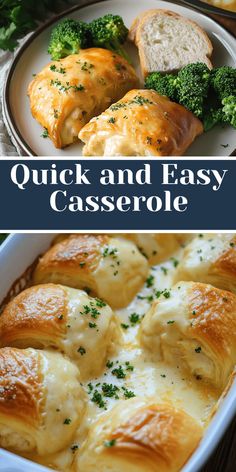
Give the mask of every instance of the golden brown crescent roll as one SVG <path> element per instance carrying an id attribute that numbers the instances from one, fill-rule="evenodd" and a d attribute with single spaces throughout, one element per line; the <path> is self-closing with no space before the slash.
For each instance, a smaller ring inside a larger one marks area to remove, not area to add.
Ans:
<path id="1" fill-rule="evenodd" d="M 60 354 L 55 352 L 37 351 L 33 349 L 17 349 L 8 347 L 0 349 L 0 446 L 11 450 L 23 452 L 35 452 L 40 455 L 44 455 L 58 451 L 67 446 L 71 441 L 76 429 L 79 425 L 85 408 L 85 395 L 79 381 L 79 372 L 77 368 Z"/>
<path id="2" fill-rule="evenodd" d="M 83 155 L 90 156 L 182 156 L 187 149 L 197 136 L 203 132 L 203 127 L 201 122 L 190 112 L 182 106 L 157 93 L 152 90 L 131 90 L 119 101 L 111 106 L 97 118 L 93 118 L 89 123 L 82 128 L 79 134 L 79 138 L 85 143 L 83 150 Z"/>
<path id="3" fill-rule="evenodd" d="M 236 360 L 236 296 L 229 292 L 218 289 L 210 285 L 194 282 L 180 282 L 170 289 L 167 299 L 165 293 L 157 300 L 153 304 L 144 318 L 140 327 L 140 338 L 142 345 L 158 358 L 163 359 L 172 364 L 182 366 L 192 375 L 209 382 L 216 387 L 222 388 L 226 385 L 228 378 L 234 367 Z"/>
<path id="4" fill-rule="evenodd" d="M 177 472 L 182 467 L 199 443 L 202 433 L 202 429 L 199 423 L 183 411 L 176 408 L 169 403 L 157 404 L 155 398 L 148 399 L 132 399 L 128 401 L 123 401 L 95 423 L 91 429 L 87 440 L 78 454 L 76 471 L 94 472 L 96 469 L 100 472 L 148 472 Z"/>
<path id="5" fill-rule="evenodd" d="M 223 234 L 200 234 L 185 248 L 182 260 L 178 267 L 175 278 L 175 281 L 182 280 L 189 280 L 202 282 L 211 284 L 219 288 L 232 291 L 232 292 L 236 293 L 236 238 L 234 234 L 227 233 Z"/>
<path id="6" fill-rule="evenodd" d="M 82 380 L 100 374 L 110 353 L 114 350 L 114 340 L 118 345 L 119 335 L 119 326 L 114 314 L 108 305 L 99 299 L 89 297 L 86 292 L 54 284 L 45 284 L 26 289 L 17 296 L 8 304 L 0 317 L 0 347 L 4 346 L 44 348 L 52 347 L 58 349 L 65 354 L 79 366 Z"/>
<path id="7" fill-rule="evenodd" d="M 73 287 L 83 289 L 86 287 L 96 296 L 106 301 L 113 308 L 125 307 L 131 301 L 143 284 L 148 274 L 148 266 L 146 258 L 139 252 L 137 248 L 132 242 L 114 238 L 106 235 L 80 234 L 72 235 L 50 248 L 40 260 L 34 273 L 34 284 L 50 282 L 59 283 Z"/>
<path id="8" fill-rule="evenodd" d="M 79 131 L 91 118 L 101 113 L 113 102 L 121 98 L 131 88 L 138 86 L 138 79 L 132 66 L 122 57 L 108 50 L 99 48 L 82 49 L 78 54 L 69 56 L 63 59 L 49 63 L 30 83 L 28 90 L 32 115 L 42 126 L 46 128 L 51 139 L 57 148 L 61 148 L 72 143 L 77 140 Z"/>

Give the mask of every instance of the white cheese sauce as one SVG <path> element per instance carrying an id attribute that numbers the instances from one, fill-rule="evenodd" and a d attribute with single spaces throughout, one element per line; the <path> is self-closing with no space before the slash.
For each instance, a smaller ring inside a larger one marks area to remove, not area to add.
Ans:
<path id="1" fill-rule="evenodd" d="M 74 471 L 73 460 L 83 442 L 86 438 L 90 425 L 115 405 L 120 400 L 130 396 L 155 396 L 157 403 L 165 401 L 172 402 L 177 407 L 181 408 L 199 421 L 205 426 L 221 393 L 192 377 L 188 378 L 179 365 L 170 366 L 165 363 L 153 360 L 150 354 L 140 347 L 137 335 L 142 318 L 158 295 L 157 291 L 169 290 L 172 285 L 173 276 L 184 249 L 180 249 L 172 258 L 165 262 L 150 268 L 149 276 L 141 291 L 126 308 L 115 311 L 121 322 L 123 337 L 123 342 L 116 357 L 109 359 L 108 365 L 101 376 L 83 385 L 89 399 L 87 409 L 82 423 L 76 434 L 72 444 L 66 450 L 43 459 L 32 455 L 27 456 L 34 460 L 55 469 L 65 472 L 86 472 L 84 471 Z M 112 398 L 102 395 L 103 406 L 99 405 L 92 400 L 95 390 L 100 394 L 103 383 L 112 385 L 118 388 Z M 113 371 L 121 368 L 125 378 L 117 378 Z"/>

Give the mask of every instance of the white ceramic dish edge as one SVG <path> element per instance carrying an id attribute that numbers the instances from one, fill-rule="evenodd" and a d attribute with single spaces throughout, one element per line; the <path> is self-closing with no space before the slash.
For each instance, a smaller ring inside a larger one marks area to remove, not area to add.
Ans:
<path id="1" fill-rule="evenodd" d="M 4 298 L 12 285 L 18 277 L 20 277 L 36 258 L 39 254 L 46 250 L 55 234 L 50 234 L 14 234 L 10 235 L 0 248 L 0 275 L 1 279 L 0 294 L 0 301 Z M 182 472 L 199 472 L 201 468 L 205 463 L 216 447 L 230 423 L 236 413 L 236 379 L 235 379 L 208 428 L 199 446 L 185 466 L 183 467 Z M 26 472 L 41 472 L 51 470 L 22 458 L 16 455 L 0 449 L 0 472 Z"/>

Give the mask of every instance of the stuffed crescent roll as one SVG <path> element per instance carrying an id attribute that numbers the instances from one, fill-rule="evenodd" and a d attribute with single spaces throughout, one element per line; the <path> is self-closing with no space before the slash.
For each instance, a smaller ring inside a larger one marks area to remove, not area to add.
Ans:
<path id="1" fill-rule="evenodd" d="M 181 105 L 171 101 L 166 97 L 161 96 L 152 90 L 131 90 L 119 101 L 111 106 L 103 113 L 98 117 L 91 120 L 79 133 L 79 137 L 85 144 L 83 151 L 83 155 L 88 156 L 100 155 L 113 156 L 179 156 L 183 154 L 198 135 L 203 132 L 203 126 L 199 119 Z"/>
<path id="2" fill-rule="evenodd" d="M 132 66 L 122 57 L 108 50 L 98 48 L 82 49 L 79 54 L 69 56 L 61 60 L 49 63 L 30 83 L 28 90 L 32 115 L 47 131 L 56 148 L 62 148 L 77 140 L 79 131 L 91 118 L 101 113 L 113 102 L 117 101 L 131 88 L 138 86 L 138 79 Z"/>

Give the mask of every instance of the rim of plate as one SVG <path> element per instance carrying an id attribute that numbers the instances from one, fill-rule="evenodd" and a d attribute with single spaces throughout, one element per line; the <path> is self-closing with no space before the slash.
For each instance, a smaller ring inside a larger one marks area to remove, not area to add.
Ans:
<path id="1" fill-rule="evenodd" d="M 5 83 L 3 89 L 3 114 L 13 138 L 20 149 L 26 154 L 19 157 L 36 157 L 38 156 L 26 141 L 19 130 L 12 112 L 10 102 L 10 86 L 12 77 L 19 61 L 21 57 L 33 40 L 41 34 L 44 30 L 69 14 L 76 11 L 91 5 L 107 1 L 108 0 L 85 0 L 82 4 L 71 7 L 56 15 L 51 18 L 29 35 L 29 36 L 19 49 L 12 61 L 8 70 Z M 192 4 L 202 4 L 202 1 L 198 0 L 187 1 L 183 0 L 184 5 L 179 5 L 187 9 L 197 11 Z M 226 33 L 233 39 L 235 39 L 221 24 L 209 17 L 206 18 L 210 21 L 217 24 Z M 205 17 L 204 13 L 198 11 L 198 15 Z M 232 156 L 236 155 L 236 149 L 229 155 Z M 170 3 L 179 3 L 175 1 L 167 0 Z M 228 156 L 222 156 L 223 158 Z M 191 3 L 192 9 L 190 6 Z"/>

